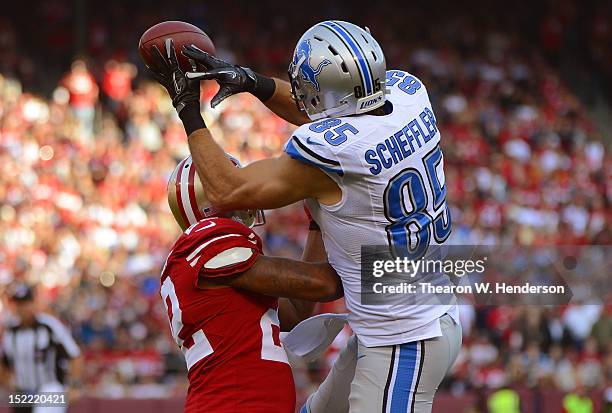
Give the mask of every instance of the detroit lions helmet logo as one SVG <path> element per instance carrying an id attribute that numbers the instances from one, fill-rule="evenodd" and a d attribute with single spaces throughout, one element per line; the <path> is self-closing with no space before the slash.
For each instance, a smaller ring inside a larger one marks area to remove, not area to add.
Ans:
<path id="1" fill-rule="evenodd" d="M 312 67 L 310 63 L 310 60 L 312 49 L 309 38 L 299 43 L 296 49 L 293 61 L 293 66 L 300 64 L 301 59 L 304 59 L 300 66 L 299 71 L 303 80 L 313 85 L 317 92 L 320 92 L 320 87 L 317 78 L 324 67 L 331 64 L 331 61 L 327 59 L 321 61 L 316 68 Z"/>

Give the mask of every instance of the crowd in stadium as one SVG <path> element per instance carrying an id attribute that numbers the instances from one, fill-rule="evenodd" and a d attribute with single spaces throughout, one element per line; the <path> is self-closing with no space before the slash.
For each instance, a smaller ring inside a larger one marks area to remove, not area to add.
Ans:
<path id="1" fill-rule="evenodd" d="M 71 327 L 86 356 L 86 386 L 89 393 L 107 397 L 184 395 L 184 368 L 170 336 L 159 296 L 159 269 L 179 231 L 166 204 L 166 180 L 179 159 L 187 155 L 184 131 L 164 90 L 149 80 L 129 48 L 113 56 L 95 49 L 113 37 L 107 21 L 96 21 L 92 26 L 88 58 L 77 59 L 46 95 L 30 92 L 23 65 L 14 71 L 15 62 L 3 61 L 0 82 L 0 285 L 4 286 L 21 277 L 40 284 L 39 295 Z M 427 86 L 442 135 L 447 188 L 453 220 L 453 242 L 459 244 L 579 245 L 611 243 L 612 157 L 597 126 L 590 119 L 586 110 L 544 54 L 524 51 L 519 35 L 479 29 L 460 19 L 440 32 L 427 31 L 426 42 L 411 41 L 407 49 L 398 40 L 396 30 L 401 21 L 392 16 L 383 24 L 365 21 L 379 37 L 388 61 L 417 75 Z M 445 388 L 457 394 L 473 388 L 496 388 L 509 384 L 553 386 L 566 391 L 582 388 L 605 388 L 612 378 L 612 307 L 598 303 L 557 307 L 462 307 L 464 346 Z M 239 94 L 212 111 L 207 105 L 217 86 L 208 82 L 203 89 L 204 115 L 215 137 L 244 163 L 280 153 L 293 127 L 275 117 L 252 97 Z M 219 55 L 281 75 L 301 28 L 289 30 L 287 21 L 273 20 L 266 35 L 252 36 L 256 28 L 243 21 L 232 35 L 216 39 Z M 299 257 L 307 224 L 300 205 L 267 213 L 267 224 L 261 230 L 269 254 Z M 296 369 L 296 384 L 302 398 L 323 378 L 333 359 L 334 348 L 325 360 Z M 4 49 L 15 50 L 16 29 L 3 24 L 0 39 Z M 542 47 L 554 48 L 554 23 L 542 21 Z M 326 306 L 325 311 L 343 311 L 342 302 Z"/>

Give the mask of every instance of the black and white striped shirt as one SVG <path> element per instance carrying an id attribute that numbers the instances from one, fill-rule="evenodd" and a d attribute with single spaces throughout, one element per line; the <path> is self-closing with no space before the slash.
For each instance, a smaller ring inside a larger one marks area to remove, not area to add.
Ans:
<path id="1" fill-rule="evenodd" d="M 36 391 L 44 384 L 55 382 L 64 383 L 69 358 L 74 358 L 80 356 L 80 350 L 67 328 L 56 318 L 48 314 L 40 313 L 35 316 L 35 321 L 33 325 L 25 326 L 18 322 L 8 325 L 5 329 L 2 341 L 2 360 L 5 365 L 13 370 L 16 389 L 20 391 Z"/>

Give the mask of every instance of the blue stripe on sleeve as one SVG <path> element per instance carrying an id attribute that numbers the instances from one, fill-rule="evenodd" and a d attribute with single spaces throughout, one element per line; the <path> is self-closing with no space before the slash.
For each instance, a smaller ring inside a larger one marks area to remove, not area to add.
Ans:
<path id="1" fill-rule="evenodd" d="M 284 150 L 290 157 L 301 162 L 314 166 L 326 172 L 331 173 L 337 174 L 343 177 L 343 171 L 341 168 L 337 169 L 329 167 L 325 165 L 314 161 L 304 156 L 297 148 L 292 139 L 290 139 L 287 143 Z"/>

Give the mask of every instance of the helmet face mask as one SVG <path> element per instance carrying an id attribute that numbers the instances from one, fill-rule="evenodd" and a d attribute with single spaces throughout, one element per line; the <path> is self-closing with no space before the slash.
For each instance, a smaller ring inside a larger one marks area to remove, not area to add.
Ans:
<path id="1" fill-rule="evenodd" d="M 224 217 L 233 219 L 251 228 L 257 226 L 265 224 L 265 217 L 263 211 L 259 210 L 245 210 L 222 212 L 213 207 L 206 197 L 203 188 L 190 155 L 179 163 L 171 175 L 167 188 L 169 206 L 179 226 L 184 230 L 201 220 L 212 217 Z M 231 161 L 238 167 L 240 167 L 239 161 L 234 157 L 228 154 Z"/>
<path id="2" fill-rule="evenodd" d="M 299 84 L 295 78 L 293 73 L 294 71 L 294 67 L 293 63 L 291 63 L 288 70 L 288 76 L 291 87 L 291 95 L 299 111 L 305 111 L 305 106 L 303 102 L 305 96 L 302 92 Z"/>
<path id="3" fill-rule="evenodd" d="M 221 215 L 239 222 L 246 226 L 250 228 L 263 225 L 265 224 L 265 216 L 263 210 L 240 210 L 238 211 L 232 211 L 225 214 Z"/>
<path id="4" fill-rule="evenodd" d="M 325 21 L 314 26 L 305 32 L 298 42 L 288 72 L 293 96 L 299 109 L 305 112 L 312 121 L 328 117 L 354 115 L 368 112 L 384 105 L 386 89 L 386 64 L 382 50 L 369 31 L 347 22 L 335 21 Z"/>

